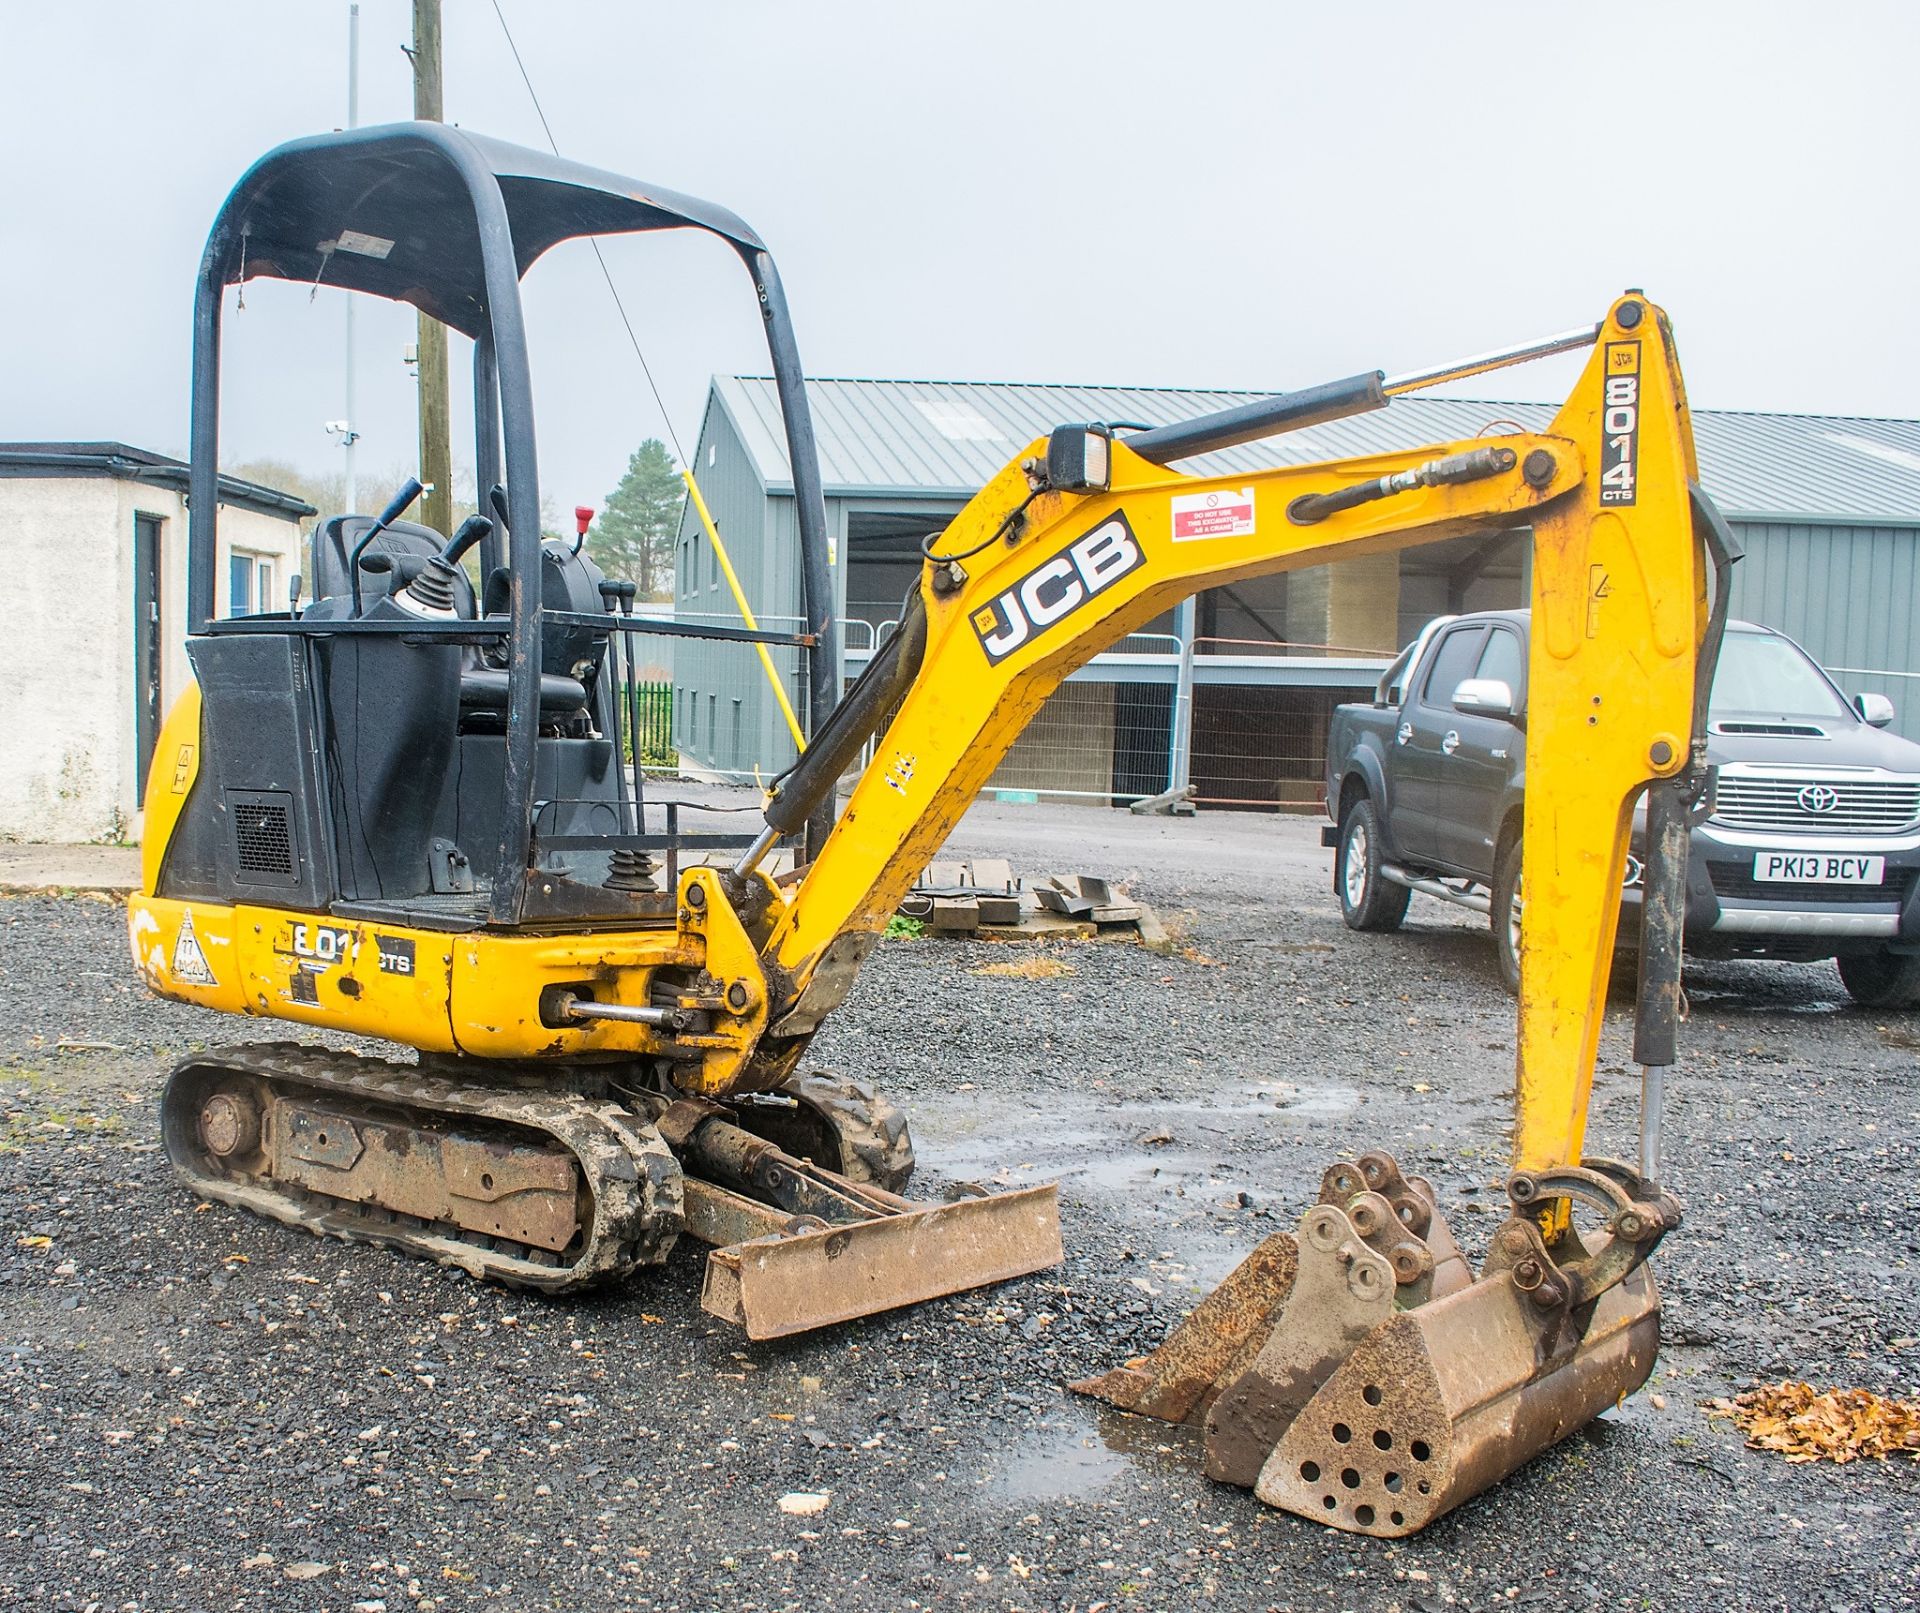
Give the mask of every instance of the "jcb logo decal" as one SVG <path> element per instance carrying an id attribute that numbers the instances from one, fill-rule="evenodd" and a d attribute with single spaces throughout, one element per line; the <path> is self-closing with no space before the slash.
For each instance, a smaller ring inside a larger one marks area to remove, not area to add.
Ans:
<path id="1" fill-rule="evenodd" d="M 970 619 L 990 663 L 997 664 L 1070 615 L 1144 563 L 1144 556 L 1124 514 L 1117 512 L 1060 553 L 1038 565 L 985 606 L 974 611 Z"/>

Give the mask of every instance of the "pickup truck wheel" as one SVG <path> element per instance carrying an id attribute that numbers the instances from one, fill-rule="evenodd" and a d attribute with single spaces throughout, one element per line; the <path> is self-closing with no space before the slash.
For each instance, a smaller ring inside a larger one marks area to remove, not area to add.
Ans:
<path id="1" fill-rule="evenodd" d="M 1386 880 L 1382 874 L 1383 848 L 1376 809 L 1370 799 L 1363 797 L 1351 803 L 1342 819 L 1335 863 L 1335 886 L 1347 926 L 1358 931 L 1393 931 L 1404 921 L 1411 893 L 1408 888 Z"/>
<path id="2" fill-rule="evenodd" d="M 1880 949 L 1869 953 L 1843 955 L 1836 960 L 1843 983 L 1850 997 L 1860 1006 L 1878 1009 L 1904 1009 L 1920 1005 L 1920 955 L 1903 955 Z"/>
<path id="3" fill-rule="evenodd" d="M 1522 907 L 1521 883 L 1522 843 L 1517 835 L 1501 856 L 1494 879 L 1489 916 L 1502 981 L 1508 993 L 1517 997 L 1520 983 L 1520 938 Z"/>

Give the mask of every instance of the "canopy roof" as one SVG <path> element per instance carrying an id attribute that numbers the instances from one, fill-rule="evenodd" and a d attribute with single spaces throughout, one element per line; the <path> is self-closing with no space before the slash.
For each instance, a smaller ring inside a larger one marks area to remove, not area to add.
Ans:
<path id="1" fill-rule="evenodd" d="M 710 230 L 749 254 L 765 250 L 756 233 L 726 208 L 592 167 L 436 123 L 416 122 L 378 126 L 291 141 L 274 149 L 248 170 L 227 198 L 209 242 L 207 268 L 224 284 L 265 276 L 368 292 L 411 304 L 470 337 L 480 334 L 487 316 L 481 221 L 494 212 L 488 189 L 495 186 L 503 204 L 518 276 L 561 240 L 582 236 L 689 227 Z"/>

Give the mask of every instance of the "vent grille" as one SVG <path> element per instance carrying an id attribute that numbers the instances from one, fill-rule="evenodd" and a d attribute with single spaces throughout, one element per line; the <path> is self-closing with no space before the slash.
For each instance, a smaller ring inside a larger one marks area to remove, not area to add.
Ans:
<path id="1" fill-rule="evenodd" d="M 236 874 L 240 883 L 290 886 L 297 883 L 299 864 L 294 832 L 291 796 L 284 792 L 228 792 Z"/>
<path id="2" fill-rule="evenodd" d="M 1729 828 L 1791 831 L 1796 833 L 1885 834 L 1908 829 L 1920 815 L 1920 781 L 1844 777 L 1771 776 L 1721 773 L 1716 790 L 1713 821 Z"/>
<path id="3" fill-rule="evenodd" d="M 1813 724 L 1786 722 L 1757 722 L 1726 720 L 1712 724 L 1712 732 L 1724 735 L 1742 736 L 1826 738 L 1826 729 Z"/>

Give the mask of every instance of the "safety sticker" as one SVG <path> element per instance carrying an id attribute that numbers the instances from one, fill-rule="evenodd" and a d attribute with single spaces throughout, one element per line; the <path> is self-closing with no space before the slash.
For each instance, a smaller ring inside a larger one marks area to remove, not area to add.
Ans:
<path id="1" fill-rule="evenodd" d="M 184 915 L 172 956 L 171 975 L 176 981 L 201 986 L 212 986 L 217 983 L 198 940 L 190 911 Z"/>
<path id="2" fill-rule="evenodd" d="M 907 795 L 907 786 L 911 782 L 917 762 L 917 755 L 903 753 L 897 753 L 893 763 L 886 771 L 884 778 L 887 785 L 903 797 Z"/>
<path id="3" fill-rule="evenodd" d="M 1172 497 L 1172 536 L 1175 542 L 1228 537 L 1252 536 L 1255 532 L 1255 505 L 1253 488 L 1243 488 L 1237 492 L 1222 490 Z"/>
<path id="4" fill-rule="evenodd" d="M 386 259 L 396 243 L 391 239 L 349 229 L 340 232 L 335 245 L 339 250 L 380 260 Z"/>

